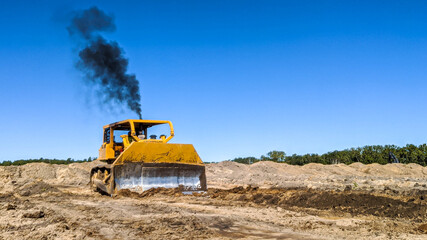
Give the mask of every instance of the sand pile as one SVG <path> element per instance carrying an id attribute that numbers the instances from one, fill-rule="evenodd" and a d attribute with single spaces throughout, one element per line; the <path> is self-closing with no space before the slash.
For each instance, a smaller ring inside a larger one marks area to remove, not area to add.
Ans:
<path id="1" fill-rule="evenodd" d="M 17 193 L 21 196 L 28 196 L 36 194 L 50 193 L 53 192 L 59 192 L 59 190 L 55 187 L 44 182 L 40 180 L 36 180 L 36 181 L 28 183 L 18 188 L 18 189 Z"/>
<path id="2" fill-rule="evenodd" d="M 385 165 L 373 164 L 366 165 L 359 163 L 354 163 L 350 165 L 341 164 L 333 165 L 309 164 L 302 166 L 295 166 L 282 163 L 276 163 L 267 161 L 248 165 L 225 161 L 206 165 L 208 187 L 223 188 L 229 188 L 249 185 L 268 188 L 273 187 L 279 188 L 286 187 L 306 187 L 316 189 L 337 189 L 342 190 L 346 189 L 379 190 L 389 189 L 396 191 L 401 191 L 406 189 L 427 190 L 427 168 L 416 164 L 389 164 Z M 18 166 L 0 167 L 0 181 L 4 183 L 0 187 L 0 192 L 10 192 L 24 185 L 38 181 L 51 185 L 60 185 L 83 186 L 88 184 L 90 169 L 100 163 L 97 161 L 85 163 L 76 163 L 68 165 L 55 165 L 44 163 L 34 163 Z"/>
<path id="3" fill-rule="evenodd" d="M 301 187 L 329 189 L 339 189 L 344 190 L 345 188 L 382 190 L 386 187 L 398 191 L 405 189 L 412 188 L 426 189 L 427 177 L 427 168 L 416 164 L 388 164 L 386 165 L 374 164 L 365 165 L 360 163 L 354 163 L 350 165 L 340 164 L 335 165 L 309 164 L 302 166 L 297 166 L 267 161 L 248 165 L 231 162 L 226 161 L 207 165 L 207 177 L 209 186 L 213 187 L 226 188 L 249 185 L 263 187 Z"/>
<path id="4" fill-rule="evenodd" d="M 0 167 L 0 181 L 3 183 L 0 187 L 0 192 L 11 192 L 20 187 L 30 184 L 40 185 L 40 181 L 49 185 L 68 185 L 79 186 L 86 185 L 89 181 L 89 177 L 90 169 L 100 163 L 98 162 L 89 162 L 87 163 L 75 163 L 68 165 L 62 165 L 42 163 L 32 163 L 20 166 L 16 166 Z"/>

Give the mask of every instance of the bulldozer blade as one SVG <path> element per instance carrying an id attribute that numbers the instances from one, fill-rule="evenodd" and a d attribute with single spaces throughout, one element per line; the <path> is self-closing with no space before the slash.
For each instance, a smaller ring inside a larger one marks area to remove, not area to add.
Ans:
<path id="1" fill-rule="evenodd" d="M 135 192 L 141 192 L 153 188 L 157 188 L 161 187 L 166 188 L 180 188 L 184 191 L 207 191 L 205 170 L 205 166 L 201 165 L 170 163 L 145 163 L 129 162 L 123 165 L 118 165 L 114 167 L 114 177 L 116 190 L 128 189 Z"/>

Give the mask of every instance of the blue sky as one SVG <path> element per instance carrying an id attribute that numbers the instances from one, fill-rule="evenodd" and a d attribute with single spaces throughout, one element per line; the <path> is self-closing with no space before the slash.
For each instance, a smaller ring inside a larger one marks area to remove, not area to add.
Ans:
<path id="1" fill-rule="evenodd" d="M 79 159 L 96 156 L 100 145 L 103 125 L 127 118 L 136 118 L 135 114 L 125 109 L 111 110 L 105 106 L 100 108 L 97 101 L 90 97 L 90 90 L 84 87 L 81 73 L 74 69 L 76 58 L 75 44 L 70 40 L 66 29 L 71 11 L 85 9 L 94 6 L 114 15 L 117 31 L 103 36 L 108 39 L 118 41 L 129 59 L 129 72 L 135 74 L 140 82 L 143 118 L 172 120 L 176 131 L 175 143 L 193 143 L 204 161 L 219 161 L 241 156 L 259 156 L 271 150 L 284 150 L 287 154 L 322 153 L 333 150 L 375 144 L 421 144 L 426 142 L 427 131 L 425 106 L 427 102 L 427 2 L 419 1 L 121 1 L 36 1 L 11 1 L 2 3 L 0 10 L 0 124 L 0 161 L 31 158 L 72 158 Z"/>

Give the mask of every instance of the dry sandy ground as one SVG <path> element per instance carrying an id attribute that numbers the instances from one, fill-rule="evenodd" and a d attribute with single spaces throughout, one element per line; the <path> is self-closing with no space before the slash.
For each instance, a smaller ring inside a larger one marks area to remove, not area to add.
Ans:
<path id="1" fill-rule="evenodd" d="M 88 187 L 89 169 L 97 163 L 88 163 L 65 165 L 31 164 L 18 167 L 0 167 L 0 224 L 0 239 L 224 239 L 427 239 L 427 168 L 415 164 L 365 165 L 361 164 L 343 165 L 327 165 L 309 164 L 301 167 L 268 162 L 246 165 L 229 162 L 207 165 L 208 192 L 194 196 L 183 195 L 175 189 L 155 189 L 139 194 L 124 191 L 112 198 L 92 191 Z"/>

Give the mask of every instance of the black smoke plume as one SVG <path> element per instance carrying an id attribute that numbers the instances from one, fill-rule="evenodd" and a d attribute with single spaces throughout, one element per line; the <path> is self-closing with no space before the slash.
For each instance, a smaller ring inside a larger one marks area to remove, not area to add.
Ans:
<path id="1" fill-rule="evenodd" d="M 141 109 L 139 87 L 139 83 L 135 75 L 127 73 L 128 61 L 124 56 L 124 53 L 116 41 L 108 41 L 99 34 L 101 32 L 111 32 L 115 30 L 114 19 L 96 7 L 93 7 L 89 9 L 74 13 L 71 23 L 67 28 L 70 36 L 76 37 L 83 41 L 83 48 L 79 50 L 79 59 L 76 65 L 77 68 L 85 73 L 87 83 L 96 86 L 101 97 L 105 100 L 114 103 L 124 103 L 141 118 Z"/>

